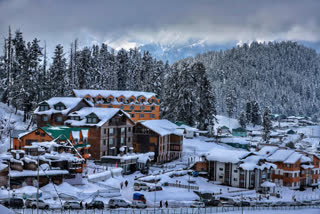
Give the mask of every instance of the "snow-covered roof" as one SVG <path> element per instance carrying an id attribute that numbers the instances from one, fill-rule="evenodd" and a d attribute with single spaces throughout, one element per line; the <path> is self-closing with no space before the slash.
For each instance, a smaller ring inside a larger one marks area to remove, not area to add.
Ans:
<path id="1" fill-rule="evenodd" d="M 19 138 L 19 135 L 24 133 L 28 133 L 31 131 L 25 130 L 13 130 L 11 134 L 11 137 L 14 138 Z"/>
<path id="2" fill-rule="evenodd" d="M 8 165 L 1 162 L 0 163 L 0 171 L 8 167 Z"/>
<path id="3" fill-rule="evenodd" d="M 269 156 L 279 149 L 279 147 L 275 146 L 264 146 L 258 151 L 254 153 L 258 155 Z"/>
<path id="4" fill-rule="evenodd" d="M 68 120 L 64 122 L 67 124 L 69 124 L 73 126 L 102 126 L 118 113 L 126 115 L 129 119 L 131 119 L 129 115 L 125 112 L 120 109 L 116 108 L 101 108 L 89 107 L 85 107 L 77 111 L 75 111 L 69 114 L 68 116 L 80 116 L 80 121 L 76 120 Z M 87 123 L 86 119 L 86 115 L 87 117 L 89 115 L 93 113 L 98 117 L 100 121 L 99 122 L 95 124 Z"/>
<path id="5" fill-rule="evenodd" d="M 161 136 L 169 135 L 171 134 L 175 134 L 181 136 L 183 136 L 183 132 L 181 132 L 181 129 L 179 130 L 177 125 L 165 119 L 160 119 L 162 120 L 152 120 L 144 121 L 140 122 L 142 125 L 150 129 L 155 132 Z"/>
<path id="6" fill-rule="evenodd" d="M 297 152 L 295 152 L 291 154 L 283 163 L 293 164 L 297 162 L 303 155 Z"/>
<path id="7" fill-rule="evenodd" d="M 238 163 L 241 159 L 249 154 L 249 152 L 241 150 L 224 149 L 220 148 L 216 148 L 212 150 L 205 155 L 207 160 L 212 161 L 217 161 L 227 163 Z"/>
<path id="8" fill-rule="evenodd" d="M 25 170 L 21 171 L 11 170 L 9 174 L 10 177 L 20 177 L 37 176 L 37 171 L 29 170 Z M 66 170 L 47 170 L 43 171 L 41 168 L 39 171 L 39 176 L 48 176 L 61 175 L 68 174 L 70 173 Z"/>
<path id="9" fill-rule="evenodd" d="M 259 169 L 263 170 L 264 169 L 276 168 L 278 167 L 274 164 L 266 162 L 259 164 L 259 161 L 266 159 L 262 156 L 256 155 L 251 155 L 241 160 L 242 164 L 241 164 L 238 166 L 245 170 L 250 170 Z"/>
<path id="10" fill-rule="evenodd" d="M 151 92 L 133 91 L 112 90 L 102 90 L 84 89 L 74 89 L 73 92 L 76 97 L 78 97 L 82 98 L 88 95 L 92 97 L 96 97 L 99 95 L 101 95 L 103 97 L 107 97 L 111 95 L 111 96 L 116 97 L 124 96 L 126 98 L 133 96 L 137 98 L 140 96 L 144 96 L 147 99 L 151 98 L 152 96 L 156 96 L 156 94 Z"/>
<path id="11" fill-rule="evenodd" d="M 80 138 L 80 131 L 72 131 L 72 135 L 73 139 L 78 140 L 79 142 Z"/>
<path id="12" fill-rule="evenodd" d="M 245 144 L 249 144 L 249 141 L 244 138 L 240 137 L 227 137 L 219 139 L 221 141 L 219 142 L 226 143 L 232 143 Z"/>
<path id="13" fill-rule="evenodd" d="M 266 181 L 262 183 L 261 186 L 262 187 L 275 187 L 276 186 L 275 183 L 269 182 L 270 181 Z"/>
<path id="14" fill-rule="evenodd" d="M 276 162 L 282 162 L 284 161 L 291 155 L 296 151 L 293 150 L 280 149 L 276 151 L 271 155 L 267 158 L 267 161 Z"/>
<path id="15" fill-rule="evenodd" d="M 40 109 L 39 105 L 34 112 L 35 114 L 44 115 L 50 115 L 56 113 L 60 113 L 64 115 L 68 114 L 70 111 L 71 110 L 75 107 L 83 100 L 90 106 L 92 106 L 94 105 L 90 102 L 82 98 L 74 97 L 54 97 L 40 103 L 46 103 L 49 105 L 50 109 L 45 111 L 39 111 Z M 57 103 L 61 103 L 65 105 L 66 109 L 62 110 L 58 110 L 54 109 L 54 105 L 59 104 Z"/>

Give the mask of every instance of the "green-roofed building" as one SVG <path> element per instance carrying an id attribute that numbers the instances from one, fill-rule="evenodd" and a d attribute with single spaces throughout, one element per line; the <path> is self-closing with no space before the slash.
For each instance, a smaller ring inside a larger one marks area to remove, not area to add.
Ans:
<path id="1" fill-rule="evenodd" d="M 233 136 L 242 137 L 246 137 L 247 135 L 247 133 L 246 129 L 245 129 L 241 127 L 234 129 L 232 129 L 232 134 Z"/>

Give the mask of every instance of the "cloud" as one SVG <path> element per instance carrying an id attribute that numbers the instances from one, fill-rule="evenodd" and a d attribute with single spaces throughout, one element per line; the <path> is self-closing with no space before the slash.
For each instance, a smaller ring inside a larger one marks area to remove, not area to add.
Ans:
<path id="1" fill-rule="evenodd" d="M 94 43 L 101 43 L 106 41 L 115 48 L 126 47 L 132 47 L 137 44 L 144 44 L 152 42 L 157 42 L 163 44 L 182 43 L 191 39 L 205 40 L 209 43 L 226 43 L 232 41 L 245 41 L 260 40 L 264 41 L 277 40 L 303 40 L 317 43 L 320 37 L 320 14 L 318 10 L 320 4 L 318 0 L 292 0 L 282 1 L 272 0 L 266 1 L 246 0 L 236 1 L 226 0 L 222 1 L 208 0 L 200 0 L 196 1 L 188 0 L 179 1 L 167 0 L 156 1 L 144 0 L 135 0 L 107 1 L 101 0 L 93 1 L 77 0 L 73 1 L 69 0 L 0 0 L 0 36 L 5 36 L 9 25 L 14 29 L 21 29 L 26 39 L 30 40 L 35 37 L 47 41 L 49 48 L 59 43 L 66 45 L 70 44 L 75 38 L 79 39 L 81 45 L 90 45 Z"/>

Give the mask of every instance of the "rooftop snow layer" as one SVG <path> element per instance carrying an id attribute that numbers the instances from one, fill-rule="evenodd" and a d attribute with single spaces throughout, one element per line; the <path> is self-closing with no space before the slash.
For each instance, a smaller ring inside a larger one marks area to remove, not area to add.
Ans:
<path id="1" fill-rule="evenodd" d="M 254 153 L 258 155 L 269 156 L 279 149 L 277 146 L 264 146 L 258 151 Z"/>
<path id="2" fill-rule="evenodd" d="M 217 161 L 227 163 L 238 163 L 241 159 L 242 158 L 249 154 L 249 152 L 240 150 L 236 150 L 215 148 L 216 149 L 211 150 L 206 156 L 207 160 L 212 161 Z"/>
<path id="3" fill-rule="evenodd" d="M 291 155 L 296 151 L 292 150 L 279 149 L 266 159 L 269 161 L 274 162 L 282 162 L 284 161 Z"/>
<path id="4" fill-rule="evenodd" d="M 293 164 L 297 162 L 303 155 L 297 152 L 295 152 L 291 154 L 283 163 Z"/>
<path id="5" fill-rule="evenodd" d="M 124 114 L 129 118 L 131 117 L 125 112 L 120 109 L 116 108 L 101 108 L 89 107 L 85 107 L 77 111 L 70 113 L 69 116 L 80 116 L 81 121 L 73 120 L 68 120 L 64 123 L 67 123 L 73 126 L 101 126 L 103 125 L 118 113 L 123 114 Z M 91 115 L 89 114 L 93 113 L 98 117 L 100 121 L 98 123 L 94 124 L 87 123 L 86 118 L 86 116 Z"/>
<path id="6" fill-rule="evenodd" d="M 99 95 L 101 95 L 103 97 L 107 97 L 111 95 L 111 96 L 116 97 L 125 96 L 123 97 L 128 98 L 132 96 L 136 97 L 136 98 L 140 96 L 145 96 L 147 100 L 153 96 L 156 96 L 156 94 L 151 92 L 132 91 L 111 90 L 101 90 L 83 89 L 74 89 L 73 92 L 74 93 L 76 97 L 78 97 L 82 98 L 88 95 L 92 97 L 96 97 Z"/>
<path id="7" fill-rule="evenodd" d="M 72 97 L 54 97 L 40 103 L 46 103 L 49 105 L 50 109 L 45 111 L 39 111 L 39 107 L 40 109 L 39 105 L 34 112 L 36 114 L 43 115 L 41 114 L 50 115 L 56 113 L 60 113 L 64 115 L 68 114 L 70 111 L 71 110 L 75 107 L 83 100 L 91 106 L 93 106 L 94 105 L 90 102 L 82 98 Z M 54 105 L 58 104 L 60 102 L 64 104 L 66 108 L 67 109 L 62 110 L 58 110 L 54 109 Z"/>
<path id="8" fill-rule="evenodd" d="M 158 134 L 162 136 L 173 134 L 179 135 L 182 136 L 183 134 L 184 133 L 176 129 L 180 128 L 175 124 L 166 119 L 162 119 L 160 120 L 152 120 L 144 121 L 140 122 L 141 124 L 150 129 Z"/>

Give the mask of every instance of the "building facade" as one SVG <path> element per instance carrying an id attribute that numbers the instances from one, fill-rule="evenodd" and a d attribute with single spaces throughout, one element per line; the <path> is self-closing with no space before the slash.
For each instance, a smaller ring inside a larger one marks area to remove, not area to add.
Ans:
<path id="1" fill-rule="evenodd" d="M 73 90 L 73 95 L 79 98 L 83 98 L 93 103 L 95 107 L 108 108 L 117 108 L 121 109 L 129 114 L 132 120 L 136 121 L 143 120 L 155 120 L 159 119 L 160 105 L 160 100 L 155 93 L 148 92 L 130 91 L 101 90 L 79 89 L 81 90 Z"/>
<path id="2" fill-rule="evenodd" d="M 154 161 L 158 163 L 168 162 L 181 157 L 183 141 L 183 129 L 179 129 L 175 124 L 167 120 L 152 120 L 148 121 L 138 122 L 134 128 L 134 139 L 133 143 L 134 151 L 140 153 L 154 152 L 155 156 Z"/>

